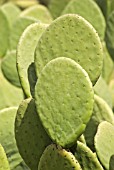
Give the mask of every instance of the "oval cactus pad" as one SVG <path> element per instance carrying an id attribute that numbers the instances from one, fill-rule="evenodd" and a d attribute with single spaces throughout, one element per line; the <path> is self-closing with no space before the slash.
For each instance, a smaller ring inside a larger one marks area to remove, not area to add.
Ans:
<path id="1" fill-rule="evenodd" d="M 103 165 L 106 169 L 107 170 L 109 170 L 109 163 L 112 155 L 114 155 L 114 125 L 111 124 L 105 121 L 99 124 L 101 125 L 98 126 L 98 130 L 96 135 L 95 138 L 95 146 L 97 154 L 99 158 L 99 159 Z"/>
<path id="2" fill-rule="evenodd" d="M 60 56 L 64 56 L 70 58 L 74 60 L 82 66 L 86 71 L 88 73 L 93 84 L 96 82 L 101 72 L 103 60 L 103 56 L 102 47 L 99 37 L 94 28 L 83 18 L 82 17 L 75 14 L 68 14 L 58 18 L 58 19 L 52 22 L 41 37 L 38 43 L 38 45 L 36 49 L 35 61 L 36 67 L 36 71 L 38 75 L 44 66 L 51 60 Z"/>
<path id="3" fill-rule="evenodd" d="M 22 159 L 18 151 L 18 150 L 15 139 L 14 132 L 14 123 L 17 110 L 17 107 L 8 107 L 10 108 L 6 108 L 0 111 L 0 142 L 2 145 L 6 153 L 9 163 L 11 170 L 15 170 L 17 166 L 21 163 L 22 163 Z"/>
<path id="4" fill-rule="evenodd" d="M 76 152 L 75 154 L 76 158 L 80 164 L 83 170 L 103 170 L 102 166 L 101 165 L 97 158 L 96 154 L 91 151 L 86 145 L 81 142 L 77 141 L 77 145 Z"/>
<path id="5" fill-rule="evenodd" d="M 50 144 L 51 144 L 51 140 L 45 131 L 42 125 L 36 112 L 34 100 L 30 98 L 29 98 L 25 100 L 20 104 L 20 105 L 17 112 L 15 124 L 15 135 L 20 154 L 26 163 L 31 169 L 32 170 L 36 170 L 38 169 L 38 165 L 40 158 L 46 147 Z"/>
<path id="6" fill-rule="evenodd" d="M 37 45 L 37 43 L 40 37 L 44 31 L 46 29 L 47 25 L 40 23 L 34 23 L 27 27 L 23 33 L 19 41 L 17 48 L 17 67 L 20 80 L 22 87 L 27 97 L 31 96 L 31 92 L 33 95 L 34 91 L 34 87 L 36 82 L 36 76 L 34 66 L 34 52 Z M 34 68 L 34 73 L 33 74 L 32 73 L 32 71 Z M 30 79 L 30 75 L 32 74 L 32 76 L 31 76 L 32 80 Z"/>
<path id="7" fill-rule="evenodd" d="M 0 170 L 10 170 L 9 164 L 4 150 L 1 144 L 0 145 Z"/>
<path id="8" fill-rule="evenodd" d="M 93 94 L 92 85 L 90 80 L 87 74 L 83 68 L 73 60 L 63 57 L 59 57 L 49 62 L 44 68 L 41 73 L 39 77 L 38 82 L 36 85 L 35 92 L 36 105 L 38 112 L 38 113 L 45 128 L 48 134 L 49 134 L 53 141 L 54 141 L 58 144 L 64 147 L 68 147 L 75 143 L 76 139 L 82 134 L 85 129 L 86 125 L 89 120 L 92 113 L 93 105 Z"/>
<path id="9" fill-rule="evenodd" d="M 64 149 L 53 144 L 52 144 L 48 146 L 45 150 L 40 160 L 39 167 L 38 165 L 38 170 L 58 170 L 59 167 L 59 170 L 81 170 L 81 168 L 78 162 L 72 153 L 67 151 Z"/>

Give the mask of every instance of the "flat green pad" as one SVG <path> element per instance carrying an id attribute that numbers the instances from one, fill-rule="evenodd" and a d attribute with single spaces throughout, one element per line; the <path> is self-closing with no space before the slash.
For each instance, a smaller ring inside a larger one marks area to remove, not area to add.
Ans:
<path id="1" fill-rule="evenodd" d="M 3 75 L 1 69 L 1 62 L 0 65 L 0 97 L 1 95 L 0 100 L 0 110 L 7 107 L 14 106 L 18 106 L 19 104 L 23 99 L 23 94 L 22 89 L 16 87 L 7 81 Z"/>
<path id="2" fill-rule="evenodd" d="M 100 163 L 97 158 L 96 154 L 91 151 L 86 145 L 78 141 L 77 140 L 77 144 L 76 153 L 75 154 L 76 158 L 80 164 L 83 170 L 103 170 L 103 169 Z"/>
<path id="3" fill-rule="evenodd" d="M 7 159 L 6 154 L 1 144 L 0 145 L 0 170 L 10 170 L 9 164 Z"/>
<path id="4" fill-rule="evenodd" d="M 107 22 L 106 35 L 105 39 L 107 47 L 112 58 L 114 61 L 114 40 L 113 42 L 114 38 L 114 10 L 109 16 Z"/>
<path id="5" fill-rule="evenodd" d="M 22 161 L 22 159 L 19 153 L 18 154 L 18 149 L 17 149 L 14 133 L 14 123 L 17 110 L 17 108 L 15 107 L 9 107 L 11 108 L 4 109 L 0 111 L 0 142 L 2 145 L 6 153 L 9 163 L 11 170 L 15 170 L 16 166 L 20 164 Z"/>
<path id="6" fill-rule="evenodd" d="M 21 11 L 14 3 L 10 2 L 9 3 L 5 3 L 5 4 L 1 6 L 1 9 L 6 16 L 9 23 L 10 27 L 11 28 L 13 24 L 19 15 L 20 15 Z"/>
<path id="7" fill-rule="evenodd" d="M 3 59 L 1 63 L 1 68 L 4 75 L 7 80 L 12 84 L 18 87 L 20 87 L 20 83 L 19 78 L 17 71 L 16 62 L 16 52 L 15 50 L 13 51 L 8 52 L 4 58 Z"/>
<path id="8" fill-rule="evenodd" d="M 52 17 L 50 13 L 46 7 L 42 5 L 36 5 L 31 7 L 30 7 L 25 10 L 21 13 L 21 16 L 26 17 L 26 16 L 35 18 L 35 19 L 39 20 L 43 23 L 48 24 L 52 22 Z"/>
<path id="9" fill-rule="evenodd" d="M 38 0 L 13 0 L 13 4 L 14 3 L 22 9 L 24 9 L 34 5 L 37 5 L 38 4 Z"/>
<path id="10" fill-rule="evenodd" d="M 53 144 L 51 145 L 49 145 L 45 150 L 40 160 L 39 167 L 38 165 L 38 170 L 58 170 L 59 167 L 59 170 L 81 170 L 81 168 L 78 162 L 75 158 L 73 154 L 72 153 L 67 151 L 64 149 Z"/>
<path id="11" fill-rule="evenodd" d="M 31 93 L 34 94 L 34 88 L 36 81 L 36 76 L 34 66 L 34 55 L 35 49 L 37 45 L 37 43 L 40 37 L 44 31 L 46 29 L 47 25 L 40 23 L 34 23 L 27 27 L 23 33 L 19 41 L 17 48 L 17 67 L 20 80 L 23 90 L 27 97 L 31 96 Z"/>
<path id="12" fill-rule="evenodd" d="M 62 15 L 65 14 L 69 14 L 67 13 L 72 14 L 70 13 L 74 14 L 78 14 L 84 18 L 89 22 L 91 23 L 98 33 L 102 41 L 103 39 L 104 41 L 105 29 L 106 25 L 104 17 L 100 9 L 96 3 L 92 0 L 71 0 L 65 8 L 62 13 Z"/>
<path id="13" fill-rule="evenodd" d="M 0 8 L 0 58 L 2 58 L 6 53 L 9 43 L 9 24 L 5 15 Z"/>
<path id="14" fill-rule="evenodd" d="M 30 98 L 24 100 L 20 105 L 17 112 L 15 124 L 15 136 L 18 148 L 19 148 L 19 151 L 22 157 L 26 163 L 31 169 L 32 170 L 37 170 L 38 168 L 38 164 L 41 156 L 47 145 L 48 146 L 51 142 L 51 141 L 44 129 L 40 121 L 36 112 L 34 100 Z"/>
<path id="15" fill-rule="evenodd" d="M 75 14 L 68 14 L 61 17 L 60 17 L 50 24 L 49 26 L 41 37 L 38 43 L 38 45 L 36 49 L 35 62 L 37 75 L 39 75 L 44 66 L 51 60 L 60 56 L 64 56 L 70 58 L 74 60 L 82 66 L 87 72 L 88 73 L 93 84 L 96 82 L 101 72 L 103 60 L 102 46 L 99 38 L 98 35 L 94 29 L 86 20 L 79 16 Z"/>
<path id="16" fill-rule="evenodd" d="M 93 105 L 93 91 L 91 82 L 87 74 L 83 68 L 73 60 L 64 57 L 60 57 L 51 61 L 45 66 L 40 75 L 35 89 L 35 99 L 37 110 L 43 125 L 45 128 L 47 132 L 54 142 L 64 147 L 68 147 L 75 143 L 76 139 L 82 134 L 85 129 L 86 125 L 89 120 L 92 113 Z"/>
<path id="17" fill-rule="evenodd" d="M 109 54 L 105 44 L 103 44 L 103 50 L 104 58 L 102 72 L 102 76 L 107 83 L 109 83 L 111 75 L 113 71 L 114 65 L 113 61 Z"/>
<path id="18" fill-rule="evenodd" d="M 19 17 L 14 23 L 11 30 L 10 41 L 10 50 L 16 50 L 18 42 L 20 38 L 20 37 L 25 29 L 26 29 L 26 27 L 33 23 L 35 23 L 37 20 L 33 18 L 25 17 Z"/>
<path id="19" fill-rule="evenodd" d="M 107 170 L 109 170 L 109 164 L 111 156 L 114 155 L 114 125 L 111 124 L 105 121 L 101 123 L 100 124 L 98 127 L 97 134 L 96 132 L 95 139 L 95 146 L 98 157 L 101 162 L 106 169 Z"/>
<path id="20" fill-rule="evenodd" d="M 114 170 L 114 155 L 112 155 L 110 159 L 110 161 L 109 170 Z"/>
<path id="21" fill-rule="evenodd" d="M 107 103 L 101 98 L 99 96 L 95 95 L 95 99 L 94 104 L 92 116 L 88 124 L 87 125 L 84 133 L 87 145 L 93 150 L 94 150 L 94 137 L 97 131 L 97 128 L 99 124 L 103 121 L 107 121 L 113 124 L 114 126 L 114 115 L 111 109 Z"/>
<path id="22" fill-rule="evenodd" d="M 105 80 L 104 80 L 101 76 L 95 85 L 94 88 L 95 94 L 96 94 L 105 100 L 110 107 L 112 108 L 112 101 L 111 94 L 109 90 L 109 88 Z"/>

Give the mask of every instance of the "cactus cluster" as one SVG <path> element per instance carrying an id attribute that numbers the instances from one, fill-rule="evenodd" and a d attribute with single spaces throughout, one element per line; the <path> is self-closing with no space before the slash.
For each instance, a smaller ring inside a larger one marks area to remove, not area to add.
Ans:
<path id="1" fill-rule="evenodd" d="M 0 170 L 92 170 L 114 170 L 114 78 L 114 2 L 111 0 L 41 0 L 1 0 L 0 5 L 0 91 Z"/>

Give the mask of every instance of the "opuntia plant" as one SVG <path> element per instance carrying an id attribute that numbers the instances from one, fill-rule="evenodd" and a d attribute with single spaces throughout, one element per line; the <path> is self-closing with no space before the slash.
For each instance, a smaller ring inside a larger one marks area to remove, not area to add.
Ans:
<path id="1" fill-rule="evenodd" d="M 101 2 L 101 0 L 45 0 L 1 0 L 0 5 L 0 81 L 0 170 L 92 170 L 114 170 L 114 77 L 114 42 L 114 4 L 112 0 L 105 0 Z"/>

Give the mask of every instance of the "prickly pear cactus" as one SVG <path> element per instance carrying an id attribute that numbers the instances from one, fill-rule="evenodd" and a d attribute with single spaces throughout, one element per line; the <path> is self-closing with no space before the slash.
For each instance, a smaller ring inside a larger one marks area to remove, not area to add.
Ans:
<path id="1" fill-rule="evenodd" d="M 85 170 L 103 170 L 103 169 L 100 163 L 97 158 L 96 154 L 91 151 L 86 145 L 81 142 L 77 141 L 77 146 L 75 154 L 76 159 L 77 159 L 80 164 L 82 169 Z"/>
<path id="2" fill-rule="evenodd" d="M 1 144 L 0 145 L 0 170 L 10 170 L 9 164 L 7 159 L 6 154 Z"/>
<path id="3" fill-rule="evenodd" d="M 26 17 L 26 16 L 34 18 L 41 21 L 43 23 L 48 24 L 52 22 L 52 17 L 50 13 L 46 7 L 42 5 L 37 5 L 30 7 L 25 10 L 21 13 L 21 16 Z"/>
<path id="4" fill-rule="evenodd" d="M 114 155 L 114 125 L 111 124 L 111 123 L 104 121 L 99 124 L 97 132 L 95 136 L 95 144 L 96 152 L 98 156 L 98 157 L 102 164 L 106 169 L 107 170 L 109 170 L 109 166 L 110 160 L 112 155 Z"/>
<path id="5" fill-rule="evenodd" d="M 42 154 L 45 149 L 45 147 L 49 145 L 51 142 L 50 138 L 49 138 L 44 129 L 40 121 L 36 112 L 35 106 L 34 99 L 29 98 L 25 100 L 20 104 L 20 105 L 17 112 L 15 124 L 15 136 L 18 148 L 20 153 L 22 157 L 26 163 L 31 169 L 32 170 L 37 170 L 39 161 Z"/>
<path id="6" fill-rule="evenodd" d="M 38 114 L 39 115 L 43 125 L 45 128 L 47 132 L 54 142 L 64 147 L 68 147 L 74 144 L 75 143 L 77 138 L 82 134 L 85 129 L 86 125 L 89 120 L 92 113 L 93 105 L 93 91 L 91 82 L 87 74 L 83 68 L 73 60 L 63 57 L 59 57 L 49 62 L 44 68 L 39 76 L 38 82 L 37 82 L 35 90 L 35 98 L 36 106 Z"/>
<path id="7" fill-rule="evenodd" d="M 42 156 L 41 157 L 40 162 L 38 168 L 38 170 L 58 170 L 59 167 L 59 170 L 72 170 L 70 169 L 77 170 L 82 170 L 78 162 L 75 158 L 73 154 L 70 152 L 64 149 L 63 149 L 60 147 L 53 144 L 51 145 L 49 145 L 45 150 Z"/>
<path id="8" fill-rule="evenodd" d="M 58 57 L 63 56 L 67 57 L 72 59 L 82 66 L 86 71 L 90 77 L 91 80 L 94 85 L 98 79 L 102 69 L 103 60 L 103 56 L 102 45 L 98 36 L 98 35 L 93 27 L 83 18 L 78 15 L 72 14 L 68 14 L 58 18 L 52 22 L 41 37 L 36 48 L 35 59 L 36 72 L 39 77 L 39 75 L 43 67 L 51 60 Z M 89 39 L 89 41 L 86 40 Z"/>
<path id="9" fill-rule="evenodd" d="M 96 95 L 94 97 L 94 103 L 93 112 L 90 120 L 87 125 L 84 133 L 87 144 L 92 150 L 96 150 L 94 148 L 94 137 L 97 131 L 97 128 L 99 124 L 103 121 L 107 121 L 113 124 L 114 126 L 114 115 L 111 108 L 109 106 L 103 99 Z"/>
<path id="10" fill-rule="evenodd" d="M 16 61 L 16 51 L 14 50 L 12 51 L 10 51 L 6 54 L 1 63 L 1 67 L 4 77 L 12 84 L 18 87 L 20 87 L 20 82 L 19 77 L 17 72 Z"/>
<path id="11" fill-rule="evenodd" d="M 23 90 L 26 96 L 29 97 L 31 96 L 31 93 L 34 97 L 34 89 L 36 81 L 37 80 L 34 65 L 34 52 L 37 45 L 37 43 L 40 37 L 45 30 L 47 26 L 46 24 L 38 23 L 34 23 L 27 27 L 23 33 L 19 41 L 17 48 L 17 67 L 20 80 Z"/>

